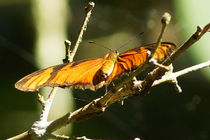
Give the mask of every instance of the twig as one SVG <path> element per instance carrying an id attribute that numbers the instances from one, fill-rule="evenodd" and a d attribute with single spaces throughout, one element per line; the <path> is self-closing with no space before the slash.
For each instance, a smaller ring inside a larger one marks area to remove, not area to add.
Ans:
<path id="1" fill-rule="evenodd" d="M 48 97 L 44 102 L 44 109 L 43 107 L 42 112 L 40 116 L 40 121 L 48 122 L 47 121 L 47 117 L 48 118 L 51 106 L 54 98 L 55 94 L 57 88 L 53 88 L 48 96 Z"/>
<path id="2" fill-rule="evenodd" d="M 69 40 L 65 40 L 64 45 L 65 43 L 66 51 L 66 56 L 64 60 L 63 58 L 63 63 L 69 63 L 70 61 L 71 56 L 70 58 L 71 54 L 70 56 L 71 53 L 70 46 L 71 46 L 71 42 Z"/>
<path id="3" fill-rule="evenodd" d="M 130 74 L 130 78 L 127 80 L 130 81 L 134 77 L 138 75 L 140 74 L 138 73 L 140 73 L 148 67 L 148 63 L 152 63 L 152 58 L 155 53 L 155 52 L 161 41 L 164 33 L 168 24 L 169 24 L 171 19 L 171 15 L 170 14 L 166 12 L 167 13 L 164 13 L 161 19 L 162 27 L 160 32 L 160 36 L 159 34 L 156 44 L 155 49 L 152 50 L 150 55 L 146 62 L 134 72 L 133 72 Z"/>
<path id="4" fill-rule="evenodd" d="M 71 117 L 71 113 L 67 113 L 67 114 L 60 118 L 56 120 L 52 121 L 51 122 L 47 129 L 48 132 L 50 133 L 56 130 L 56 128 L 59 128 L 66 125 L 67 123 L 68 118 Z"/>
<path id="5" fill-rule="evenodd" d="M 207 61 L 197 65 L 184 69 L 177 72 L 171 73 L 168 75 L 164 75 L 160 80 L 156 80 L 153 84 L 152 86 L 155 86 L 165 82 L 171 82 L 175 79 L 185 74 L 192 72 L 208 67 L 210 67 L 210 60 L 208 61 Z"/>
<path id="6" fill-rule="evenodd" d="M 87 7 L 86 8 L 85 12 L 86 11 L 85 19 L 80 31 L 79 35 L 73 50 L 71 53 L 70 58 L 70 62 L 72 62 L 77 50 L 80 43 L 81 43 L 84 31 L 86 31 L 87 27 L 87 24 L 91 15 L 92 9 L 94 8 L 95 4 L 94 2 L 89 2 Z"/>
<path id="7" fill-rule="evenodd" d="M 50 134 L 48 134 L 46 135 L 47 139 L 51 139 L 62 140 L 73 140 L 71 139 L 70 138 L 70 137 L 62 135 Z"/>
<path id="8" fill-rule="evenodd" d="M 161 31 L 156 43 L 155 48 L 156 49 L 151 50 L 151 55 L 149 60 L 149 64 L 150 63 L 154 65 L 165 69 L 168 70 L 168 67 L 158 63 L 157 62 L 153 57 L 156 51 L 162 40 L 163 34 L 165 33 L 166 29 L 166 28 L 170 22 L 171 20 L 171 16 L 170 14 L 166 12 L 167 13 L 164 13 L 161 20 L 162 26 Z"/>
<path id="9" fill-rule="evenodd" d="M 170 64 L 172 62 L 178 57 L 182 54 L 191 46 L 201 38 L 204 34 L 210 30 L 210 23 L 209 23 L 205 26 L 203 27 L 205 28 L 203 28 L 199 26 L 197 26 L 197 29 L 195 33 L 182 45 L 181 46 L 181 47 L 177 49 L 177 51 L 172 54 L 170 58 L 171 59 L 165 59 L 167 60 L 163 63 L 166 64 Z"/>
<path id="10" fill-rule="evenodd" d="M 164 13 L 161 20 L 162 26 L 161 31 L 156 43 L 155 47 L 156 48 L 152 50 L 151 53 L 151 59 L 155 53 L 157 48 L 160 44 L 161 40 L 162 42 L 163 34 L 165 33 L 167 25 L 170 23 L 171 19 L 171 15 L 170 14 L 166 12 L 167 13 Z"/>

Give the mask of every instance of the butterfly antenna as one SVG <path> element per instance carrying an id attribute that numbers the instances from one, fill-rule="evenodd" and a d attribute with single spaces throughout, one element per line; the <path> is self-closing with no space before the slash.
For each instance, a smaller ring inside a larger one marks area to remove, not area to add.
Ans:
<path id="1" fill-rule="evenodd" d="M 107 50 L 111 51 L 113 50 L 103 45 L 97 43 L 93 41 L 88 41 L 88 43 L 91 43 L 103 48 L 107 49 Z"/>
<path id="2" fill-rule="evenodd" d="M 88 103 L 90 101 L 87 100 L 74 97 L 74 99 L 81 102 Z"/>
<path id="3" fill-rule="evenodd" d="M 139 36 L 142 36 L 140 35 L 144 34 L 144 32 L 140 32 L 142 33 L 138 34 L 133 38 L 129 40 L 119 47 L 117 50 L 119 50 L 124 47 L 128 44 Z"/>

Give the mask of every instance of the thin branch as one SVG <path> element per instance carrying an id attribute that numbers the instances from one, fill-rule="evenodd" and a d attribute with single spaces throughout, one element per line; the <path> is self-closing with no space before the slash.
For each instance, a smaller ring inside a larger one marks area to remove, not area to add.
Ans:
<path id="1" fill-rule="evenodd" d="M 46 135 L 47 139 L 51 139 L 62 140 L 73 140 L 71 139 L 70 138 L 70 137 L 62 135 L 50 134 L 48 134 Z"/>
<path id="2" fill-rule="evenodd" d="M 192 72 L 208 67 L 210 67 L 210 60 L 205 62 L 204 62 L 200 64 L 190 67 L 180 71 L 174 73 L 175 76 L 177 77 L 181 76 L 190 72 Z"/>
<path id="3" fill-rule="evenodd" d="M 160 80 L 156 80 L 153 84 L 152 86 L 155 86 L 165 82 L 171 82 L 175 79 L 179 77 L 188 73 L 192 72 L 208 67 L 210 67 L 210 60 L 205 62 L 204 62 L 200 64 L 193 66 L 190 67 L 179 71 L 177 72 L 171 73 L 168 75 L 164 75 Z"/>
<path id="4" fill-rule="evenodd" d="M 71 42 L 69 40 L 65 40 L 64 45 L 65 43 L 66 51 L 66 56 L 64 60 L 63 58 L 63 63 L 67 63 L 72 62 L 70 60 L 71 56 L 71 52 L 70 48 L 71 46 Z"/>
<path id="5" fill-rule="evenodd" d="M 40 121 L 42 121 L 46 122 L 48 118 L 51 106 L 54 98 L 55 94 L 57 88 L 53 88 L 48 96 L 47 100 L 44 101 L 44 109 L 43 107 L 42 112 L 40 116 Z"/>
<path id="6" fill-rule="evenodd" d="M 71 113 L 68 113 L 62 117 L 60 117 L 60 118 L 53 121 L 52 120 L 49 126 L 48 125 L 47 131 L 50 133 L 56 130 L 56 128 L 61 128 L 63 126 L 67 125 L 67 121 L 70 116 L 71 118 Z"/>
<path id="7" fill-rule="evenodd" d="M 24 132 L 18 135 L 11 138 L 8 139 L 10 140 L 33 140 L 32 135 L 28 132 L 30 131 L 25 131 L 27 132 Z"/>
<path id="8" fill-rule="evenodd" d="M 164 13 L 161 19 L 162 27 L 160 33 L 160 35 L 158 37 L 155 48 L 156 49 L 152 50 L 150 55 L 146 62 L 142 65 L 140 66 L 142 67 L 137 68 L 137 70 L 136 71 L 131 73 L 129 77 L 131 77 L 127 80 L 129 81 L 134 78 L 134 77 L 138 75 L 144 70 L 148 67 L 149 64 L 147 63 L 152 63 L 152 58 L 155 53 L 155 52 L 161 41 L 164 33 L 168 24 L 169 24 L 171 19 L 171 15 L 170 14 L 166 12 L 167 13 Z"/>
<path id="9" fill-rule="evenodd" d="M 88 5 L 88 7 L 86 7 L 86 14 L 84 22 L 82 26 L 77 40 L 73 50 L 71 53 L 70 62 L 72 62 L 77 50 L 79 45 L 82 41 L 84 30 L 85 32 L 87 28 L 87 24 L 91 15 L 92 9 L 94 8 L 95 4 L 94 2 L 89 2 Z"/>
<path id="10" fill-rule="evenodd" d="M 166 28 L 169 24 L 171 20 L 171 15 L 169 13 L 165 12 L 162 17 L 161 21 L 162 25 L 161 31 L 156 43 L 154 51 L 153 49 L 152 52 L 151 59 L 155 53 L 157 48 L 160 44 L 160 43 L 162 40 L 164 32 L 165 34 Z"/>
<path id="11" fill-rule="evenodd" d="M 201 38 L 204 34 L 210 30 L 210 23 L 209 23 L 205 26 L 203 27 L 205 28 L 203 28 L 199 26 L 197 26 L 197 29 L 195 33 L 182 45 L 180 45 L 182 46 L 178 48 L 178 50 L 171 55 L 170 59 L 167 59 L 165 63 L 166 64 L 168 65 L 169 64 L 182 54 L 191 46 Z"/>

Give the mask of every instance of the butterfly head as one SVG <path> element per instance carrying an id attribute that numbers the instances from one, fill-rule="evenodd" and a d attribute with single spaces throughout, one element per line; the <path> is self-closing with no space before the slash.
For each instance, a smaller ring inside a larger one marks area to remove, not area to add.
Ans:
<path id="1" fill-rule="evenodd" d="M 109 53 L 105 55 L 104 59 L 106 60 L 110 60 L 114 62 L 116 62 L 118 57 L 119 53 L 118 51 L 110 51 Z"/>

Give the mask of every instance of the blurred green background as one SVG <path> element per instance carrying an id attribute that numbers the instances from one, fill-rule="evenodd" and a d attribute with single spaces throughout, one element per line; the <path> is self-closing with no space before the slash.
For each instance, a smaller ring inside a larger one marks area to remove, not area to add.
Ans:
<path id="1" fill-rule="evenodd" d="M 0 0 L 0 61 L 1 65 L 0 96 L 0 139 L 8 138 L 28 130 L 35 120 L 39 118 L 40 110 L 40 106 L 37 101 L 35 93 L 26 93 L 18 91 L 14 87 L 14 83 L 22 77 L 40 68 L 61 63 L 64 56 L 64 48 L 63 41 L 68 38 L 74 44 L 84 18 L 84 8 L 89 1 L 85 0 L 48 0 L 40 2 L 40 0 Z M 169 140 L 206 140 L 210 139 L 210 85 L 210 69 L 205 69 L 185 75 L 178 79 L 179 83 L 183 90 L 181 94 L 176 93 L 172 85 L 166 83 L 151 89 L 150 94 L 142 98 L 134 97 L 125 100 L 124 106 L 121 106 L 117 103 L 113 105 L 102 115 L 89 120 L 74 124 L 66 129 L 61 129 L 59 133 L 74 136 L 85 136 L 89 138 L 110 138 L 131 139 L 135 137 L 139 137 L 143 140 Z M 120 52 L 144 44 L 155 42 L 160 30 L 160 18 L 164 12 L 169 12 L 172 16 L 172 21 L 168 28 L 163 40 L 173 42 L 179 46 L 195 32 L 197 24 L 203 26 L 210 21 L 210 0 L 136 0 L 131 1 L 107 0 L 105 1 L 95 0 L 96 7 L 94 8 L 92 16 L 88 25 L 88 30 L 84 33 L 83 41 L 76 55 L 75 60 L 104 56 L 108 51 L 100 47 L 86 43 L 91 40 L 96 42 L 112 49 L 117 49 L 128 41 L 131 40 Z M 57 103 L 53 107 L 50 119 L 54 119 L 80 107 L 103 94 L 105 90 L 103 88 L 96 92 L 77 90 L 73 90 L 73 93 L 67 93 L 71 90 L 61 90 L 56 96 Z M 210 34 L 206 34 L 199 42 L 194 45 L 174 63 L 175 71 L 203 62 L 209 59 L 210 48 L 209 41 Z M 141 37 L 136 35 L 142 32 L 144 33 Z"/>

